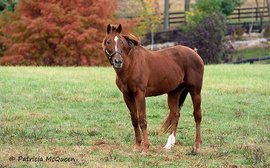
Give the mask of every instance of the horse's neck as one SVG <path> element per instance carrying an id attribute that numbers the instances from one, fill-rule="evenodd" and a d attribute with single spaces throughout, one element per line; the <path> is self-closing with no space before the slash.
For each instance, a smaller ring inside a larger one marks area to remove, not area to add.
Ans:
<path id="1" fill-rule="evenodd" d="M 134 47 L 130 47 L 130 49 L 128 50 L 126 50 L 125 55 L 126 53 L 126 57 L 128 57 L 128 60 L 125 60 L 123 67 L 120 69 L 114 69 L 119 80 L 121 80 L 124 84 L 127 79 L 128 75 L 128 74 L 131 70 L 131 67 L 134 62 L 133 63 L 134 52 L 133 54 Z"/>

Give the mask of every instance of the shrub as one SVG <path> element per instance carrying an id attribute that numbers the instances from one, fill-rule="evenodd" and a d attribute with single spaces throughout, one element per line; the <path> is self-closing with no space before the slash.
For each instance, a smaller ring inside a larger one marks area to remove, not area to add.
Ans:
<path id="1" fill-rule="evenodd" d="M 187 25 L 182 28 L 185 32 L 184 37 L 180 40 L 180 43 L 184 44 L 193 48 L 197 48 L 199 53 L 203 59 L 205 63 L 219 63 L 223 59 L 229 60 L 227 55 L 229 55 L 225 53 L 225 48 L 223 44 L 226 31 L 226 16 L 231 14 L 233 12 L 234 8 L 239 6 L 245 1 L 241 0 L 196 0 L 196 2 L 193 11 L 186 12 L 186 17 Z"/>
<path id="2" fill-rule="evenodd" d="M 224 16 L 219 14 L 214 14 L 204 18 L 204 19 L 198 22 L 194 25 L 188 25 L 185 29 L 184 33 L 179 39 L 179 43 L 188 46 L 192 48 L 196 48 L 197 49 L 199 54 L 202 58 L 206 64 L 219 63 L 221 60 L 224 54 L 224 49 L 223 45 L 224 37 L 226 29 L 226 20 Z"/>

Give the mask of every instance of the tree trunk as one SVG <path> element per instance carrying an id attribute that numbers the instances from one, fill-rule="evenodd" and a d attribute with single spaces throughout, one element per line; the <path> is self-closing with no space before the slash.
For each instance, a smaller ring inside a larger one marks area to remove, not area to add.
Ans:
<path id="1" fill-rule="evenodd" d="M 259 13 L 260 21 L 260 28 L 259 32 L 263 31 L 262 30 L 263 24 L 263 10 L 262 12 L 259 8 L 259 4 L 258 0 L 254 0 L 256 1 L 257 10 L 255 11 Z M 256 15 L 257 15 L 257 14 L 256 13 Z"/>
<path id="2" fill-rule="evenodd" d="M 165 31 L 169 29 L 169 0 L 165 0 L 164 11 L 164 29 Z"/>
<path id="3" fill-rule="evenodd" d="M 155 49 L 154 48 L 154 33 L 155 32 L 151 31 L 151 50 Z"/>

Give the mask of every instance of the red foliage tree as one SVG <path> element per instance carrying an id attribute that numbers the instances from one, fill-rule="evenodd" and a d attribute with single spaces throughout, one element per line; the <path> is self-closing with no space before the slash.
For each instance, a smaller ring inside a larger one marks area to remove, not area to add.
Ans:
<path id="1" fill-rule="evenodd" d="M 12 64 L 35 65 L 63 65 L 67 66 L 88 65 L 99 65 L 106 64 L 106 59 L 102 52 L 101 43 L 105 34 L 105 29 L 108 23 L 117 22 L 112 16 L 116 7 L 115 1 L 109 0 L 26 0 L 20 0 L 14 13 L 8 12 L 4 13 L 0 20 L 0 42 L 4 47 L 4 56 L 0 58 L 0 64 Z"/>

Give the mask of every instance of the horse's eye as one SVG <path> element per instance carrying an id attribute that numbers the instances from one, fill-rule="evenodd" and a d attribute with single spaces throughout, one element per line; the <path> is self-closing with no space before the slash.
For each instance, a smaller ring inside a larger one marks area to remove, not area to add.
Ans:
<path id="1" fill-rule="evenodd" d="M 107 42 L 106 40 L 106 44 L 109 45 L 110 43 L 109 39 Z"/>

